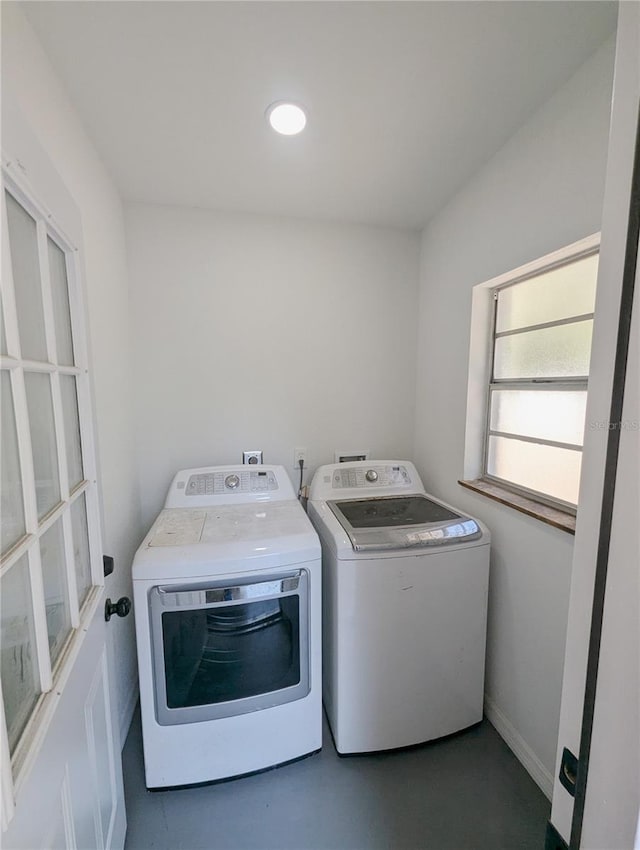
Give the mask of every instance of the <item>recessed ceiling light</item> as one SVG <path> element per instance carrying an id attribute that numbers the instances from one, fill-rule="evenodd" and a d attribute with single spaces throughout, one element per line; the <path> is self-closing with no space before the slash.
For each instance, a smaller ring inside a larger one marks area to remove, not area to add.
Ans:
<path id="1" fill-rule="evenodd" d="M 284 135 L 294 135 L 300 133 L 306 125 L 307 120 L 306 115 L 302 108 L 294 103 L 281 101 L 273 104 L 267 109 L 266 115 L 272 128 L 277 132 Z"/>

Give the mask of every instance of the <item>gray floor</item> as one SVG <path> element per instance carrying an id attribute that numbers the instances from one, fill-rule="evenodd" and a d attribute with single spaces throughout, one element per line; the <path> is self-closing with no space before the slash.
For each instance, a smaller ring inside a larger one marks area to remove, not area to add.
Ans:
<path id="1" fill-rule="evenodd" d="M 125 788 L 128 822 L 126 850 L 355 850 L 542 850 L 550 804 L 488 722 L 451 738 L 403 752 L 345 758 L 338 758 L 327 726 L 324 730 L 324 747 L 320 754 L 287 766 L 251 777 L 204 787 L 154 793 L 145 790 L 139 713 L 137 713 L 124 749 Z"/>

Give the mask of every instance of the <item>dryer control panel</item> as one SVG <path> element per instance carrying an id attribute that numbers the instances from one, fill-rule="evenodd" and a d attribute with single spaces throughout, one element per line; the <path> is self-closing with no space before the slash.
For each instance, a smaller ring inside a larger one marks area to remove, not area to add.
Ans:
<path id="1" fill-rule="evenodd" d="M 266 492 L 278 489 L 277 481 L 273 472 L 258 469 L 244 470 L 240 469 L 236 471 L 221 471 L 193 474 L 189 477 L 185 489 L 185 496 L 197 496 L 255 492 Z"/>
<path id="2" fill-rule="evenodd" d="M 231 504 L 236 505 L 253 502 L 276 501 L 289 501 L 295 499 L 295 491 L 283 466 L 271 465 L 250 466 L 246 465 L 227 465 L 180 470 L 174 477 L 165 500 L 164 508 L 195 508 Z"/>

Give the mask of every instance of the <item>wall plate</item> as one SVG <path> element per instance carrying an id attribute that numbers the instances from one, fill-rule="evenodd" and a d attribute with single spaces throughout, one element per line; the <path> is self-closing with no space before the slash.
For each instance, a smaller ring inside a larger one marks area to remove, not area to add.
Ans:
<path id="1" fill-rule="evenodd" d="M 355 449 L 351 450 L 335 450 L 334 455 L 334 463 L 352 462 L 369 459 L 370 455 L 369 449 Z"/>
<path id="2" fill-rule="evenodd" d="M 243 451 L 243 464 L 249 464 L 254 465 L 263 463 L 263 454 L 262 450 L 251 450 L 247 451 Z"/>

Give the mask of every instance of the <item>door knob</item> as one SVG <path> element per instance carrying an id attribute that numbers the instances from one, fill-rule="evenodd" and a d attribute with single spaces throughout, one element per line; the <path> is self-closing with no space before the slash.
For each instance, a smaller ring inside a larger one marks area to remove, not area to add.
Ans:
<path id="1" fill-rule="evenodd" d="M 113 603 L 110 598 L 107 598 L 105 605 L 105 621 L 109 621 L 114 613 L 115 614 L 120 617 L 126 617 L 129 613 L 131 609 L 131 602 L 129 598 L 122 596 L 117 602 Z"/>

